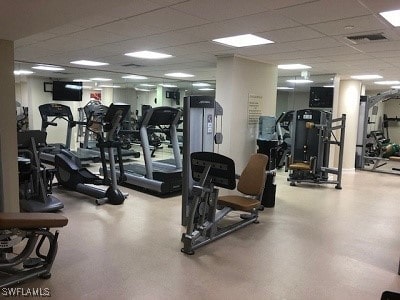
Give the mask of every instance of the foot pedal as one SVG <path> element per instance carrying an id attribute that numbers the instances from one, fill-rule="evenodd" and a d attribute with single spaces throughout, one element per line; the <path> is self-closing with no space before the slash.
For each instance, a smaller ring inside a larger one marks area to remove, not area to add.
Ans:
<path id="1" fill-rule="evenodd" d="M 38 258 L 29 258 L 23 263 L 23 267 L 28 269 L 30 268 L 34 268 L 39 266 L 43 264 L 43 263 L 42 259 Z"/>

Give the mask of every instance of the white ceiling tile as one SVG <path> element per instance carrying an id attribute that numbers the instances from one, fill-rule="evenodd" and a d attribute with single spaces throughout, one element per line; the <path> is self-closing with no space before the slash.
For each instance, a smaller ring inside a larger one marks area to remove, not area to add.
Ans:
<path id="1" fill-rule="evenodd" d="M 129 19 L 130 20 L 135 20 L 138 24 L 142 24 L 158 28 L 164 31 L 175 30 L 182 28 L 188 27 L 192 27 L 198 25 L 209 23 L 208 20 L 185 14 L 169 8 L 165 8 L 142 14 Z"/>
<path id="2" fill-rule="evenodd" d="M 37 45 L 42 48 L 46 48 L 50 50 L 59 51 L 65 51 L 65 52 L 69 51 L 82 49 L 91 47 L 97 45 L 98 43 L 88 40 L 84 39 L 80 40 L 74 39 L 73 37 L 67 36 L 65 37 L 59 37 L 44 41 Z"/>
<path id="3" fill-rule="evenodd" d="M 121 20 L 96 27 L 96 30 L 98 30 L 111 33 L 129 37 L 131 38 L 142 37 L 149 35 L 161 33 L 166 30 L 164 30 L 151 25 L 143 24 L 135 18 L 133 18 L 126 20 Z"/>
<path id="4" fill-rule="evenodd" d="M 254 14 L 247 16 L 245 16 L 223 21 L 215 23 L 220 27 L 225 27 L 230 28 L 236 32 L 236 34 L 245 33 L 254 33 L 270 31 L 279 29 L 299 26 L 300 24 L 276 12 L 263 12 L 261 13 Z"/>
<path id="5" fill-rule="evenodd" d="M 267 36 L 272 40 L 276 42 L 280 42 L 297 41 L 306 40 L 320 37 L 324 36 L 322 34 L 314 30 L 304 26 L 299 27 L 289 28 L 279 30 L 269 31 L 265 33 L 265 36 Z"/>
<path id="6" fill-rule="evenodd" d="M 386 29 L 385 25 L 373 15 L 368 15 L 366 16 L 350 18 L 328 22 L 321 23 L 310 25 L 310 27 L 315 29 L 327 35 L 353 35 L 356 33 L 369 31 L 382 30 Z M 346 29 L 346 26 L 351 26 L 355 28 L 350 29 Z"/>
<path id="7" fill-rule="evenodd" d="M 375 42 L 369 42 L 367 43 L 354 45 L 356 48 L 364 52 L 379 52 L 383 50 L 388 51 L 396 51 L 400 49 L 400 41 L 379 41 Z"/>
<path id="8" fill-rule="evenodd" d="M 283 43 L 287 46 L 293 48 L 291 49 L 304 50 L 310 50 L 321 49 L 344 46 L 342 45 L 344 44 L 332 38 L 328 37 L 322 37 L 320 38 L 312 39 Z"/>
<path id="9" fill-rule="evenodd" d="M 278 10 L 278 12 L 294 20 L 303 24 L 312 24 L 353 17 L 367 15 L 371 12 L 357 1 L 341 0 L 322 0 L 309 3 L 291 7 Z"/>
<path id="10" fill-rule="evenodd" d="M 58 53 L 60 51 L 56 51 L 51 49 L 40 47 L 33 45 L 32 46 L 26 47 L 20 47 L 15 49 L 14 52 L 14 59 L 17 60 L 22 60 L 38 62 L 45 62 L 43 61 L 38 59 L 41 57 L 45 57 L 53 55 Z"/>
<path id="11" fill-rule="evenodd" d="M 87 29 L 89 30 L 84 30 L 79 32 L 68 35 L 67 37 L 76 40 L 83 40 L 92 41 L 96 43 L 97 44 L 104 44 L 122 41 L 129 39 L 129 38 L 124 36 L 113 33 L 98 30 L 94 29 Z"/>
<path id="12" fill-rule="evenodd" d="M 42 33 L 35 34 L 18 40 L 14 42 L 14 47 L 18 48 L 18 47 L 32 44 L 56 37 L 56 34 L 46 32 L 42 32 Z"/>
<path id="13" fill-rule="evenodd" d="M 380 12 L 392 10 L 397 9 L 399 9 L 399 1 L 397 0 L 378 0 L 380 1 L 374 0 L 363 0 L 359 1 L 361 2 L 367 7 L 373 11 L 376 12 Z"/>
<path id="14" fill-rule="evenodd" d="M 206 19 L 213 21 L 217 21 L 235 18 L 237 17 L 255 14 L 265 11 L 272 10 L 284 7 L 297 5 L 303 3 L 310 2 L 310 0 L 282 0 L 278 1 L 268 0 L 248 0 L 244 2 L 241 0 L 229 0 L 229 2 L 220 0 L 191 0 L 180 4 L 174 5 L 173 8 L 191 15 Z"/>

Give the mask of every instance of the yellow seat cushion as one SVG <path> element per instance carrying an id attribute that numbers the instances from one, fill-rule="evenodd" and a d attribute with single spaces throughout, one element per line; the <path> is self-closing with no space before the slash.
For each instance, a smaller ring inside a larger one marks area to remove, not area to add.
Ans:
<path id="1" fill-rule="evenodd" d="M 68 219 L 61 215 L 53 213 L 6 213 L 2 212 L 4 213 L 0 213 L 0 229 L 11 229 L 15 228 L 26 229 L 44 228 L 61 227 L 67 225 Z"/>
<path id="2" fill-rule="evenodd" d="M 291 170 L 301 170 L 310 171 L 311 169 L 311 167 L 309 163 L 297 162 L 292 164 L 291 164 L 287 167 Z"/>
<path id="3" fill-rule="evenodd" d="M 222 196 L 218 198 L 218 204 L 224 206 L 230 207 L 234 210 L 238 210 L 248 212 L 255 208 L 259 207 L 260 205 L 260 201 L 256 199 L 248 198 L 238 195 L 230 195 L 226 196 Z"/>

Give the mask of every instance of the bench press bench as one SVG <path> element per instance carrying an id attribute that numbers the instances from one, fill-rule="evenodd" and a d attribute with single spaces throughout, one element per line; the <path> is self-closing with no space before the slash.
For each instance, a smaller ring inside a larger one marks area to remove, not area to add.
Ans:
<path id="1" fill-rule="evenodd" d="M 46 279 L 51 277 L 50 271 L 56 255 L 58 246 L 57 242 L 58 238 L 58 230 L 54 234 L 50 232 L 50 228 L 58 228 L 66 226 L 68 222 L 67 218 L 61 215 L 53 213 L 8 213 L 0 212 L 0 288 L 7 287 L 35 277 Z M 46 239 L 49 241 L 47 253 L 42 254 L 41 249 Z"/>

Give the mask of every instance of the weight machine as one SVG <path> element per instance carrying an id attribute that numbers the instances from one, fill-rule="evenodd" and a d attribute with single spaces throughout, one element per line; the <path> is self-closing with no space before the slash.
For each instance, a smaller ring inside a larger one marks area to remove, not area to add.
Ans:
<path id="1" fill-rule="evenodd" d="M 291 154 L 286 157 L 285 171 L 290 171 L 288 180 L 293 187 L 296 183 L 305 182 L 323 184 L 336 184 L 335 189 L 341 189 L 341 183 L 343 159 L 343 152 L 345 133 L 346 114 L 342 114 L 341 118 L 332 119 L 332 113 L 313 109 L 295 110 L 293 131 L 291 135 L 293 140 Z M 339 147 L 338 163 L 336 167 L 329 167 L 330 145 L 335 145 Z M 336 180 L 329 180 L 329 174 L 336 174 Z M 335 130 L 340 130 L 339 140 L 334 133 Z"/>

